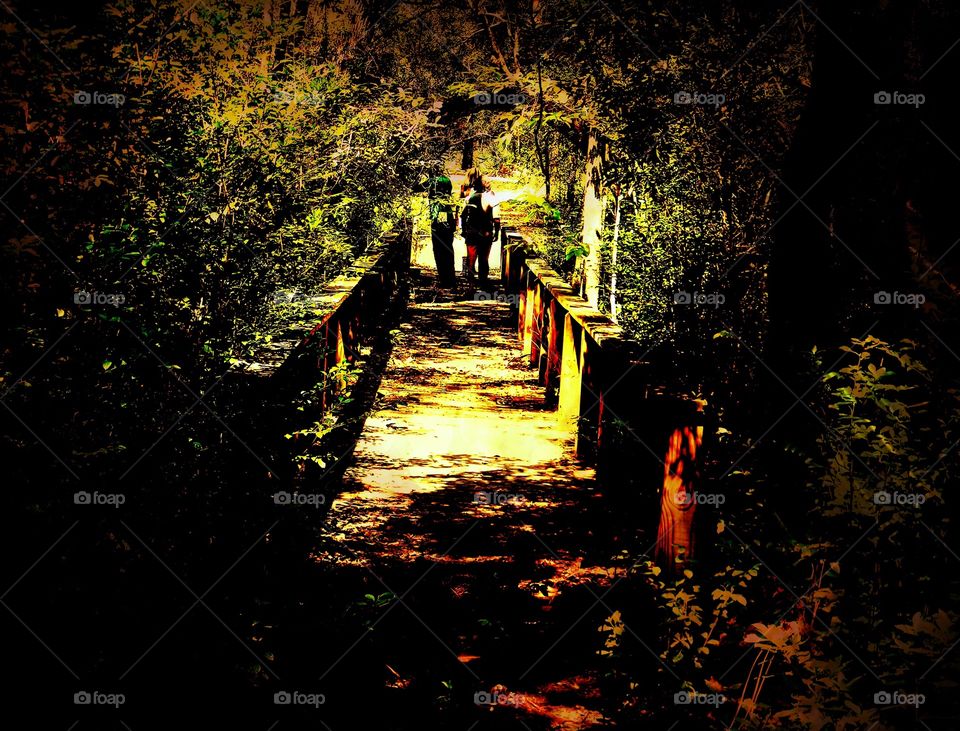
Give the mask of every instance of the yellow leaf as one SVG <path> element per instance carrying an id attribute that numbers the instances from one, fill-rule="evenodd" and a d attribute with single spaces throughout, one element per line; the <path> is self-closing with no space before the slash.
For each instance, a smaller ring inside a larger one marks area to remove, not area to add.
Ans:
<path id="1" fill-rule="evenodd" d="M 724 686 L 712 676 L 705 681 L 705 685 L 711 690 L 718 693 L 724 691 Z"/>

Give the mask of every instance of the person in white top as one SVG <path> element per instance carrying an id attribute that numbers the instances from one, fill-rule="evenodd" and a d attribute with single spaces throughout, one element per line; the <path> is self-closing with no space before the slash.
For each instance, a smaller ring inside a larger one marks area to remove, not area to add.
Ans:
<path id="1" fill-rule="evenodd" d="M 489 265 L 489 256 L 495 232 L 499 230 L 499 204 L 531 191 L 527 189 L 493 192 L 486 183 L 478 169 L 473 168 L 467 172 L 466 184 L 461 188 L 461 196 L 468 197 L 461 213 L 460 222 L 461 231 L 467 247 L 467 279 L 472 280 L 476 269 L 481 287 L 488 283 Z"/>

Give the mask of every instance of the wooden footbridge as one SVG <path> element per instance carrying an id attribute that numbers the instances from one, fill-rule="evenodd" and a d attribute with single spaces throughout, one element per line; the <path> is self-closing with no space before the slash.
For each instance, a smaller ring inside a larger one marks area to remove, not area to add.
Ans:
<path id="1" fill-rule="evenodd" d="M 361 596 L 380 613 L 358 637 L 325 637 L 316 678 L 319 687 L 377 686 L 403 694 L 429 677 L 449 677 L 451 691 L 475 693 L 478 705 L 510 706 L 512 727 L 500 712 L 490 728 L 587 728 L 601 723 L 596 649 L 582 653 L 597 637 L 597 628 L 615 613 L 608 596 L 623 574 L 608 558 L 628 547 L 618 542 L 625 532 L 637 538 L 629 548 L 675 568 L 689 558 L 694 546 L 694 500 L 703 429 L 699 404 L 666 393 L 655 383 L 654 366 L 606 315 L 591 307 L 539 257 L 521 231 L 506 226 L 493 252 L 495 287 L 485 292 L 463 279 L 453 290 L 438 287 L 428 239 L 407 220 L 311 301 L 312 310 L 322 312 L 305 337 L 297 326 L 271 344 L 277 385 L 295 392 L 321 381 L 322 407 L 336 411 L 339 398 L 350 386 L 349 365 L 379 362 L 379 372 L 356 439 L 351 439 L 312 555 L 325 577 L 320 583 L 345 596 Z M 378 362 L 373 356 L 373 342 L 388 343 Z M 662 665 L 651 650 L 650 672 L 660 673 Z"/>
<path id="2" fill-rule="evenodd" d="M 534 499 L 538 496 L 517 492 L 519 482 L 571 487 L 590 481 L 618 506 L 626 506 L 657 530 L 656 556 L 669 567 L 693 554 L 695 501 L 688 499 L 696 488 L 703 415 L 699 403 L 662 392 L 652 375 L 657 369 L 606 315 L 586 303 L 556 272 L 534 254 L 530 243 L 518 229 L 505 226 L 491 256 L 499 261 L 499 283 L 490 291 L 481 291 L 464 279 L 454 291 L 437 288 L 427 233 L 419 236 L 408 218 L 342 276 L 330 283 L 313 304 L 326 313 L 297 345 L 292 357 L 278 340 L 276 356 L 286 361 L 276 375 L 325 379 L 324 406 L 346 385 L 341 367 L 357 362 L 388 309 L 405 308 L 405 315 L 380 383 L 380 400 L 367 418 L 327 522 L 329 531 L 338 533 L 338 522 L 348 517 L 360 558 L 372 551 L 390 552 L 392 543 L 403 542 L 409 550 L 433 551 L 429 523 L 403 535 L 389 528 L 390 520 L 411 520 L 410 506 L 417 496 L 428 495 L 439 520 L 449 510 Z"/>

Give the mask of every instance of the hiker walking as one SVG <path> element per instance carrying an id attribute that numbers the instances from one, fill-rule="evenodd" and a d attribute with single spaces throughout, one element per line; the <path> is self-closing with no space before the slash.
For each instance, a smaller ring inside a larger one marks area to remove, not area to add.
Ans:
<path id="1" fill-rule="evenodd" d="M 488 285 L 489 265 L 489 256 L 495 236 L 495 232 L 499 234 L 499 204 L 525 194 L 532 194 L 532 188 L 512 191 L 493 192 L 487 184 L 477 168 L 472 168 L 467 172 L 465 185 L 461 188 L 461 195 L 467 197 L 460 216 L 461 231 L 467 248 L 467 262 L 466 275 L 468 280 L 472 281 L 476 270 L 480 286 Z"/>
<path id="2" fill-rule="evenodd" d="M 482 286 L 487 282 L 489 270 L 489 253 L 492 246 L 494 229 L 493 208 L 488 197 L 493 195 L 487 188 L 481 174 L 474 168 L 467 175 L 467 198 L 461 213 L 461 230 L 467 249 L 467 279 L 473 281 L 476 267 L 479 278 L 479 282 Z"/>
<path id="3" fill-rule="evenodd" d="M 425 185 L 428 195 L 431 230 L 432 246 L 438 274 L 439 286 L 449 288 L 455 286 L 454 253 L 454 240 L 457 224 L 455 206 L 451 201 L 452 183 L 449 177 L 441 175 L 430 179 Z"/>

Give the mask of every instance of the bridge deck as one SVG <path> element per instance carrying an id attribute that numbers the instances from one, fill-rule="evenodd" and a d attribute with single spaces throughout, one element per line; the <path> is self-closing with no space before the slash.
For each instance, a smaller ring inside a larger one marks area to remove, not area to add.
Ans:
<path id="1" fill-rule="evenodd" d="M 341 491 L 328 513 L 317 560 L 366 577 L 367 592 L 393 592 L 405 608 L 391 614 L 391 647 L 377 657 L 395 673 L 398 687 L 423 672 L 453 679 L 460 692 L 488 691 L 495 687 L 513 694 L 509 713 L 527 719 L 522 728 L 587 728 L 599 720 L 587 697 L 596 697 L 595 679 L 583 676 L 603 642 L 596 629 L 611 611 L 598 597 L 615 581 L 613 569 L 596 564 L 610 554 L 609 507 L 596 488 L 594 472 L 568 458 L 570 434 L 545 407 L 535 373 L 524 366 L 507 304 L 494 301 L 475 301 L 469 289 L 454 295 L 434 289 L 432 273 L 425 272 L 382 380 L 378 404 L 368 418 Z M 434 670 L 416 670 L 421 661 Z"/>
<path id="2" fill-rule="evenodd" d="M 572 436 L 543 405 L 544 397 L 534 372 L 524 367 L 506 303 L 491 301 L 458 300 L 438 294 L 448 301 L 420 301 L 413 306 L 382 380 L 378 408 L 369 416 L 344 479 L 344 486 L 329 515 L 330 527 L 340 526 L 345 538 L 354 537 L 361 556 L 411 550 L 423 555 L 441 553 L 450 547 L 439 545 L 432 534 L 437 525 L 448 525 L 451 520 L 480 520 L 498 527 L 500 545 L 532 516 L 564 503 L 584 500 L 593 488 L 593 470 L 580 468 L 567 455 Z"/>

